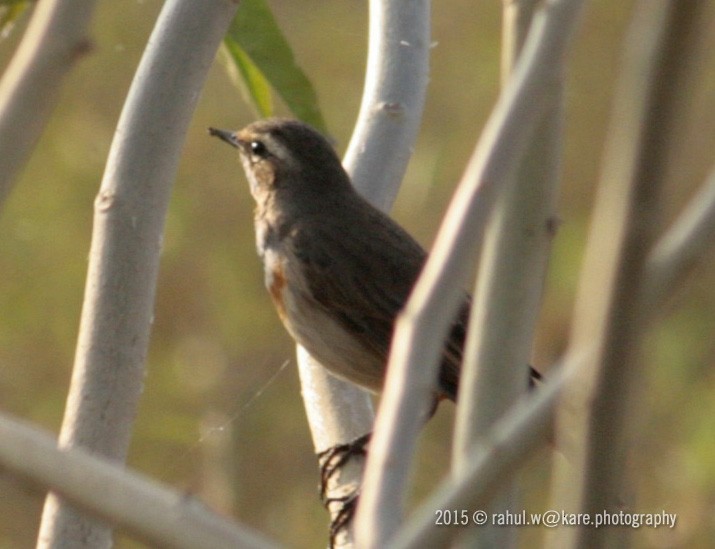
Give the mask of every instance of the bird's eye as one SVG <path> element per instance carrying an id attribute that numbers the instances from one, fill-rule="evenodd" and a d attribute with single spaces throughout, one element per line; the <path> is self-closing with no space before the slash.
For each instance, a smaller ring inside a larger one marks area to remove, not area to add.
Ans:
<path id="1" fill-rule="evenodd" d="M 250 142 L 250 148 L 252 153 L 258 157 L 262 158 L 267 156 L 267 149 L 263 142 L 256 140 Z"/>

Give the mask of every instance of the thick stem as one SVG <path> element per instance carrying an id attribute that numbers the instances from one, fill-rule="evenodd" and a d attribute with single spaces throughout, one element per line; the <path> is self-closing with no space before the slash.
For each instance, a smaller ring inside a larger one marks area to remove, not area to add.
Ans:
<path id="1" fill-rule="evenodd" d="M 357 190 L 375 206 L 388 212 L 396 196 L 416 139 L 422 115 L 428 79 L 430 32 L 430 5 L 428 0 L 406 2 L 394 0 L 370 0 L 369 49 L 365 85 L 360 113 L 343 162 Z M 369 395 L 354 385 L 332 377 L 300 347 L 298 357 L 302 391 L 316 451 L 321 451 L 336 445 L 350 442 L 371 430 L 374 416 Z M 328 496 L 340 497 L 361 482 L 364 464 L 361 458 L 347 462 L 328 482 Z M 352 535 L 340 535 L 337 541 L 341 546 L 352 544 Z M 333 519 L 340 506 L 330 506 Z"/>
<path id="2" fill-rule="evenodd" d="M 165 215 L 180 153 L 191 116 L 207 73 L 237 6 L 229 0 L 216 0 L 198 3 L 187 0 L 170 0 L 164 6 L 136 74 L 117 128 L 99 193 L 95 202 L 94 226 L 80 328 L 71 385 L 60 437 L 61 447 L 82 447 L 120 462 L 125 460 L 139 396 L 142 392 Z M 46 502 L 38 543 L 39 547 L 108 547 L 111 543 L 111 529 L 106 525 L 83 517 L 51 494 Z"/>

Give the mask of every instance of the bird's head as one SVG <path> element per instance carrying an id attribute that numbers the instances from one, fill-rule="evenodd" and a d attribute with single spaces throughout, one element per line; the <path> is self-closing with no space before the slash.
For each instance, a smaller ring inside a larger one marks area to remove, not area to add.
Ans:
<path id="1" fill-rule="evenodd" d="M 270 195 L 279 200 L 283 198 L 295 199 L 296 194 L 318 200 L 323 196 L 351 189 L 350 181 L 329 141 L 313 128 L 297 120 L 273 118 L 256 122 L 238 131 L 234 132 L 209 128 L 210 134 L 218 137 L 239 150 L 243 167 L 250 185 L 253 197 L 260 203 Z"/>

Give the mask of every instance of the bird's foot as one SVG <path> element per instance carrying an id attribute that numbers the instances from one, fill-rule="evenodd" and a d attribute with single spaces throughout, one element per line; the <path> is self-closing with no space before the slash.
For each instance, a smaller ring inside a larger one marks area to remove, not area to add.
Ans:
<path id="1" fill-rule="evenodd" d="M 352 522 L 359 498 L 360 492 L 359 488 L 355 488 L 350 494 L 340 497 L 329 497 L 324 499 L 324 503 L 326 508 L 335 503 L 340 503 L 340 507 L 338 511 L 332 518 L 329 529 L 329 546 L 331 549 L 335 546 L 338 534 Z"/>
<path id="2" fill-rule="evenodd" d="M 331 513 L 332 518 L 330 528 L 330 547 L 334 547 L 337 536 L 341 531 L 349 525 L 352 520 L 357 505 L 359 494 L 359 487 L 354 488 L 351 493 L 342 496 L 328 497 L 329 483 L 331 478 L 346 465 L 351 458 L 357 456 L 362 457 L 366 456 L 368 444 L 372 433 L 368 433 L 348 443 L 336 445 L 318 454 L 321 475 L 320 490 L 321 499 L 324 505 Z M 339 510 L 334 514 L 331 508 L 337 503 L 341 504 Z"/>

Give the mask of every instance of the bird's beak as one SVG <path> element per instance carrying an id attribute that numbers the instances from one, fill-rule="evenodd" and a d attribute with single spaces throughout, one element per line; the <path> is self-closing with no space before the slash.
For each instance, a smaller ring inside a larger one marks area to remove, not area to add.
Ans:
<path id="1" fill-rule="evenodd" d="M 210 135 L 214 136 L 219 138 L 230 145 L 236 148 L 240 148 L 240 143 L 235 133 L 227 130 L 222 130 L 210 127 L 208 130 Z"/>

